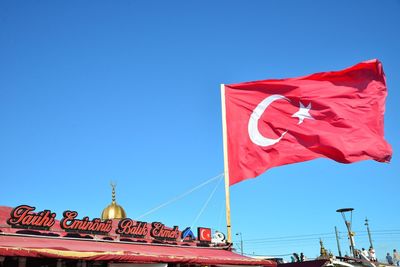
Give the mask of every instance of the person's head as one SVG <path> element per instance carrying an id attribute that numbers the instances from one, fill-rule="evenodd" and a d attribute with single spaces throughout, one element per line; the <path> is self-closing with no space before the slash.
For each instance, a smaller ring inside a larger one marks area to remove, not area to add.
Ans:
<path id="1" fill-rule="evenodd" d="M 387 256 L 391 255 L 389 254 L 391 253 L 387 253 Z"/>
<path id="2" fill-rule="evenodd" d="M 366 250 L 364 249 L 366 248 L 362 248 L 362 251 Z"/>
<path id="3" fill-rule="evenodd" d="M 396 252 L 396 249 L 393 249 L 393 252 Z"/>

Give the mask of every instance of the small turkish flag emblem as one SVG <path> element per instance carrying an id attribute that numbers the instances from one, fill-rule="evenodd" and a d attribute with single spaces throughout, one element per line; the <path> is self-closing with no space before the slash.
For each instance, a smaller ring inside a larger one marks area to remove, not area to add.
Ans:
<path id="1" fill-rule="evenodd" d="M 199 227 L 198 230 L 198 237 L 199 241 L 211 242 L 211 229 L 209 228 L 205 228 Z"/>

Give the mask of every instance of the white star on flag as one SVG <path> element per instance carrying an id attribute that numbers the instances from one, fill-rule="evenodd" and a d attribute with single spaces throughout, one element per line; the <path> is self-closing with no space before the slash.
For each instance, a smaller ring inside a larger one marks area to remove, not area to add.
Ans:
<path id="1" fill-rule="evenodd" d="M 292 115 L 292 117 L 296 117 L 300 119 L 299 120 L 298 124 L 299 124 L 303 123 L 304 119 L 314 119 L 310 114 L 309 112 L 311 108 L 311 104 L 310 102 L 306 108 L 301 102 L 299 102 L 300 104 L 299 109 L 296 113 Z"/>

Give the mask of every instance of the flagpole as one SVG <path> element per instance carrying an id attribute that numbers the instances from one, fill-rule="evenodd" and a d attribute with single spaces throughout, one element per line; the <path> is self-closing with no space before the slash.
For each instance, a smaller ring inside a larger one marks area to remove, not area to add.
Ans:
<path id="1" fill-rule="evenodd" d="M 227 240 L 230 244 L 232 241 L 231 225 L 230 210 L 230 199 L 229 168 L 228 162 L 227 139 L 227 135 L 226 116 L 225 93 L 225 85 L 221 83 L 221 93 L 222 119 L 223 139 L 224 161 L 224 166 L 225 188 L 226 210 L 227 237 Z"/>

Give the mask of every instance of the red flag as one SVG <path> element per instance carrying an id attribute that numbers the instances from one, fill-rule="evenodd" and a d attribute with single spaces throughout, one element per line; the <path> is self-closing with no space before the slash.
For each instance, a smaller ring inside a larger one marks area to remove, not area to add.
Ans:
<path id="1" fill-rule="evenodd" d="M 199 227 L 198 230 L 198 240 L 200 241 L 211 242 L 212 237 L 211 236 L 211 228 L 209 228 Z"/>
<path id="2" fill-rule="evenodd" d="M 389 162 L 392 154 L 391 146 L 383 139 L 384 129 L 383 119 L 385 108 L 385 99 L 387 94 L 384 74 L 381 63 L 377 60 L 370 60 L 340 71 L 318 73 L 303 77 L 284 79 L 267 80 L 234 84 L 224 86 L 226 111 L 227 143 L 230 185 L 234 184 L 246 179 L 255 177 L 272 167 L 324 157 L 343 163 L 350 163 L 362 160 L 371 159 L 381 162 Z"/>

